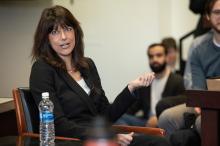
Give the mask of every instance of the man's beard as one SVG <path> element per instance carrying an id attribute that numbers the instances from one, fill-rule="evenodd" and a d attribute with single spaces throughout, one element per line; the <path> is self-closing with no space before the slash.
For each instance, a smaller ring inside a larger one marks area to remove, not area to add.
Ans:
<path id="1" fill-rule="evenodd" d="M 166 67 L 166 62 L 162 64 L 160 64 L 156 66 L 152 64 L 150 64 L 150 67 L 152 71 L 156 73 L 160 73 L 164 71 Z"/>

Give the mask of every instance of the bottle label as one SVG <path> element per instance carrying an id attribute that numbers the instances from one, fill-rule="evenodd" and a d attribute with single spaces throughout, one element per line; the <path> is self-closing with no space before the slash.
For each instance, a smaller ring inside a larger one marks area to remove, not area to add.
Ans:
<path id="1" fill-rule="evenodd" d="M 52 112 L 46 111 L 41 113 L 40 114 L 40 122 L 49 123 L 49 122 L 53 122 L 54 121 L 54 117 Z"/>

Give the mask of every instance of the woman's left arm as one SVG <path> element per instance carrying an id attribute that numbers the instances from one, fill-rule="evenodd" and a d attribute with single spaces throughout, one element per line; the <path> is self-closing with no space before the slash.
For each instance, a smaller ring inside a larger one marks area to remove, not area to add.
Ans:
<path id="1" fill-rule="evenodd" d="M 96 83 L 96 87 L 100 89 L 98 90 L 101 90 L 101 94 L 95 96 L 98 96 L 98 102 L 96 102 L 97 106 L 96 104 L 97 109 L 101 115 L 105 116 L 106 118 L 112 122 L 114 122 L 123 114 L 127 111 L 128 107 L 129 107 L 135 102 L 137 98 L 134 94 L 133 92 L 137 89 L 144 86 L 149 86 L 149 85 L 152 81 L 154 78 L 154 73 L 147 74 L 147 73 L 140 76 L 134 80 L 129 83 L 122 91 L 123 92 L 119 93 L 112 104 L 109 104 L 109 102 L 101 85 L 101 81 L 97 70 L 95 65 L 93 61 L 91 59 L 90 63 L 92 75 L 93 75 Z"/>

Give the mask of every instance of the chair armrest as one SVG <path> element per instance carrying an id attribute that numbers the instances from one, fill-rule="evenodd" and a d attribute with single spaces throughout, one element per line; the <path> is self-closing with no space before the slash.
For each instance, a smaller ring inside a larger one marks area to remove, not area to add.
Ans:
<path id="1" fill-rule="evenodd" d="M 118 125 L 114 125 L 112 126 L 113 130 L 114 130 L 119 133 L 123 133 L 132 132 L 144 134 L 148 135 L 163 136 L 165 135 L 165 131 L 164 129 L 156 128 L 144 127 L 136 126 L 132 126 Z"/>

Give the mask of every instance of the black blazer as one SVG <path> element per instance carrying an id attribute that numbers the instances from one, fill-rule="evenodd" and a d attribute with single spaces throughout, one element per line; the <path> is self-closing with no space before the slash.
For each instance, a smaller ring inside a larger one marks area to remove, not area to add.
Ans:
<path id="1" fill-rule="evenodd" d="M 139 97 L 139 101 L 138 99 L 128 110 L 127 113 L 133 115 L 134 115 L 140 110 L 142 110 L 144 114 L 141 118 L 148 119 L 150 109 L 150 105 L 151 101 L 150 100 L 151 90 L 151 86 L 147 86 L 149 87 L 144 87 L 139 89 L 135 91 L 135 94 Z M 183 94 L 185 90 L 184 87 L 184 83 L 182 78 L 180 75 L 172 73 L 171 72 L 169 76 L 163 92 L 162 93 L 162 98 L 171 97 L 177 96 Z"/>
<path id="2" fill-rule="evenodd" d="M 115 101 L 110 105 L 108 101 L 102 88 L 100 78 L 97 71 L 96 67 L 92 60 L 88 58 L 89 69 L 80 70 L 82 76 L 89 87 L 90 87 L 91 91 L 90 95 L 87 95 L 86 93 L 75 80 L 73 80 L 67 72 L 59 68 L 53 67 L 42 60 L 38 60 L 33 64 L 30 77 L 30 89 L 33 96 L 37 105 L 38 105 L 41 100 L 41 92 L 49 92 L 50 98 L 54 104 L 55 128 L 56 135 L 71 137 L 84 138 L 86 135 L 85 130 L 90 127 L 91 122 L 95 116 L 100 115 L 105 117 L 112 122 L 116 121 L 127 109 L 136 99 L 129 91 L 127 87 L 116 97 Z"/>

